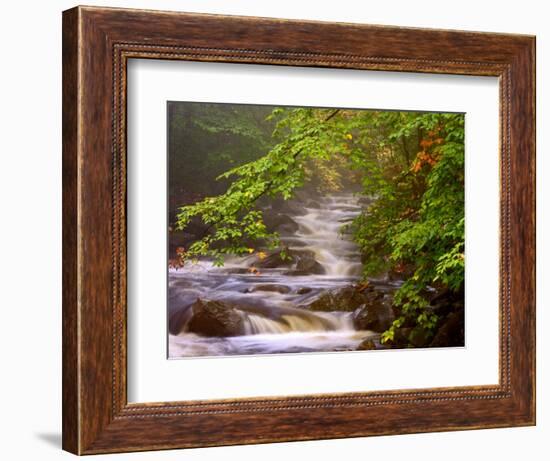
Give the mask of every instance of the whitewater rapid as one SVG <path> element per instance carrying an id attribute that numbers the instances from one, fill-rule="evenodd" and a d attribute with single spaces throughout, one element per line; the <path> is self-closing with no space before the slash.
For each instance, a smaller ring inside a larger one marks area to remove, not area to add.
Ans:
<path id="1" fill-rule="evenodd" d="M 227 302 L 235 306 L 242 306 L 246 335 L 223 338 L 202 336 L 187 332 L 172 331 L 169 337 L 169 357 L 174 358 L 204 356 L 237 355 L 290 352 L 354 350 L 365 339 L 377 340 L 379 334 L 369 331 L 355 331 L 351 312 L 322 312 L 307 310 L 299 306 L 306 306 L 326 292 L 346 287 L 359 279 L 361 268 L 360 256 L 357 247 L 343 230 L 362 210 L 355 195 L 342 193 L 317 198 L 309 201 L 301 208 L 302 212 L 288 215 L 299 225 L 297 231 L 281 235 L 282 242 L 291 250 L 311 252 L 318 263 L 322 266 L 324 274 L 292 275 L 292 267 L 267 267 L 251 274 L 250 269 L 257 256 L 238 257 L 229 258 L 221 268 L 214 267 L 210 261 L 200 261 L 195 264 L 187 264 L 184 268 L 169 271 L 169 305 L 172 314 L 176 308 L 186 309 L 199 298 Z"/>

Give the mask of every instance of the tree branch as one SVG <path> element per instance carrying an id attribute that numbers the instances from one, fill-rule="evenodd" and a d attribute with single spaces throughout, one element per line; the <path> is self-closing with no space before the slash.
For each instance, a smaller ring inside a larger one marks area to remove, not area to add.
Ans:
<path id="1" fill-rule="evenodd" d="M 249 208 L 258 200 L 267 193 L 268 193 L 275 180 L 275 178 L 268 181 L 264 189 L 249 201 L 247 208 Z M 228 216 L 223 214 L 219 219 L 212 223 L 205 229 L 200 238 L 203 239 L 212 229 L 215 226 L 226 219 Z M 340 112 L 340 109 L 336 109 L 321 121 L 321 123 L 326 123 L 334 117 Z M 303 147 L 297 151 L 293 155 L 293 161 L 303 152 L 304 148 Z M 243 207 L 238 210 L 241 211 Z"/>

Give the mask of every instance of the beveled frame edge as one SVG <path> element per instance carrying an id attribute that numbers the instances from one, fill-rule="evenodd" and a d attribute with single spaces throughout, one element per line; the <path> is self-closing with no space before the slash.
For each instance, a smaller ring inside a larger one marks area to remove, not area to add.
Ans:
<path id="1" fill-rule="evenodd" d="M 535 226 L 534 37 L 525 36 L 344 24 L 86 7 L 78 7 L 63 13 L 63 449 L 79 454 L 357 436 L 526 425 L 535 424 Z M 128 404 L 126 397 L 126 285 L 125 224 L 126 62 L 133 58 L 192 60 L 499 76 L 501 99 L 501 256 L 500 385 L 455 388 L 205 401 Z M 347 40 L 332 39 L 343 35 Z"/>

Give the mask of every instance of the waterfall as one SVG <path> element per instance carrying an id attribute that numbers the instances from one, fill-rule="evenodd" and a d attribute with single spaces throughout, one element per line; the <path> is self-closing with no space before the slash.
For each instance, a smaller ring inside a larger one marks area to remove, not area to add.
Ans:
<path id="1" fill-rule="evenodd" d="M 309 250 L 313 252 L 317 261 L 321 264 L 329 276 L 340 277 L 359 275 L 361 267 L 357 245 L 341 234 L 342 227 L 350 223 L 362 210 L 353 194 L 338 194 L 319 198 L 318 203 L 311 206 L 305 207 L 305 214 L 292 217 L 299 225 L 298 232 L 286 240 L 291 248 L 295 246 L 304 250 Z"/>
<path id="2" fill-rule="evenodd" d="M 352 350 L 366 338 L 377 338 L 376 334 L 369 331 L 355 331 L 352 312 L 338 311 L 334 312 L 312 311 L 305 307 L 328 291 L 337 290 L 348 287 L 358 279 L 362 267 L 357 246 L 342 229 L 361 212 L 361 207 L 353 193 L 340 193 L 327 196 L 320 196 L 294 207 L 301 212 L 289 212 L 288 216 L 297 224 L 298 229 L 294 232 L 281 232 L 281 241 L 292 251 L 311 254 L 316 264 L 320 264 L 324 273 L 304 274 L 297 269 L 284 264 L 279 267 L 268 266 L 253 274 L 248 269 L 259 261 L 255 255 L 228 258 L 222 268 L 214 267 L 211 262 L 204 260 L 169 273 L 169 306 L 189 306 L 198 298 L 228 303 L 236 308 L 242 317 L 245 334 L 241 336 L 219 338 L 202 336 L 183 331 L 180 335 L 170 335 L 169 347 L 170 357 L 216 355 L 234 355 L 258 353 Z"/>
<path id="3" fill-rule="evenodd" d="M 286 314 L 281 316 L 280 319 L 271 319 L 261 315 L 244 313 L 246 323 L 245 324 L 247 334 L 276 334 L 293 332 L 346 331 L 354 331 L 352 317 L 352 313 L 328 313 L 318 312 L 314 313 L 305 311 L 299 314 Z"/>

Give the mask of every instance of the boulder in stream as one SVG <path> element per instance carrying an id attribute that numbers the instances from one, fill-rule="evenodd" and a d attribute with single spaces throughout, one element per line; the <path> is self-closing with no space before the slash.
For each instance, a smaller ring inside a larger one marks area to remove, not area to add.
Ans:
<path id="1" fill-rule="evenodd" d="M 383 299 L 383 300 L 362 305 L 355 310 L 353 318 L 354 326 L 357 330 L 369 330 L 381 333 L 387 330 L 395 319 L 395 317 L 392 305 L 391 300 L 387 299 Z"/>
<path id="2" fill-rule="evenodd" d="M 359 290 L 354 286 L 350 286 L 339 289 L 327 291 L 307 306 L 308 310 L 329 312 L 334 311 L 342 311 L 351 312 L 365 305 L 370 305 L 383 298 L 383 293 L 372 291 L 363 291 Z"/>
<path id="3" fill-rule="evenodd" d="M 187 324 L 187 331 L 201 335 L 207 336 L 226 337 L 243 335 L 245 332 L 244 320 L 242 314 L 235 308 L 225 303 L 219 301 L 205 300 L 199 298 L 191 307 L 192 315 Z"/>
<path id="4" fill-rule="evenodd" d="M 293 215 L 298 215 L 302 214 L 304 210 L 303 203 L 298 200 L 293 199 L 287 200 L 281 197 L 277 197 L 273 198 L 263 196 L 263 201 L 261 198 L 258 203 L 260 207 L 264 210 L 270 210 L 281 213 L 285 213 Z"/>
<path id="5" fill-rule="evenodd" d="M 253 263 L 254 266 L 260 269 L 271 269 L 291 266 L 294 263 L 293 252 L 287 249 L 287 257 L 283 258 L 281 251 L 274 252 L 266 257 Z"/>
<path id="6" fill-rule="evenodd" d="M 376 348 L 376 346 L 373 340 L 371 339 L 365 339 L 358 345 L 356 350 L 375 350 Z"/>
<path id="7" fill-rule="evenodd" d="M 307 251 L 300 251 L 296 253 L 296 260 L 295 269 L 291 272 L 288 273 L 288 275 L 312 275 L 310 274 L 322 275 L 326 273 L 325 269 L 315 258 L 313 252 Z"/>
<path id="8" fill-rule="evenodd" d="M 284 259 L 280 251 L 273 253 L 261 260 L 254 262 L 254 266 L 260 269 L 276 269 L 278 268 L 289 269 L 283 274 L 288 275 L 300 275 L 325 274 L 325 268 L 316 260 L 313 252 L 309 250 L 286 249 L 286 256 Z"/>
<path id="9" fill-rule="evenodd" d="M 254 285 L 246 289 L 246 293 L 265 292 L 274 292 L 282 294 L 288 294 L 291 290 L 289 286 L 278 284 L 257 284 L 259 285 Z"/>
<path id="10" fill-rule="evenodd" d="M 263 218 L 264 222 L 268 229 L 272 231 L 276 231 L 280 233 L 293 234 L 299 229 L 299 225 L 289 216 L 283 213 L 265 213 Z"/>

